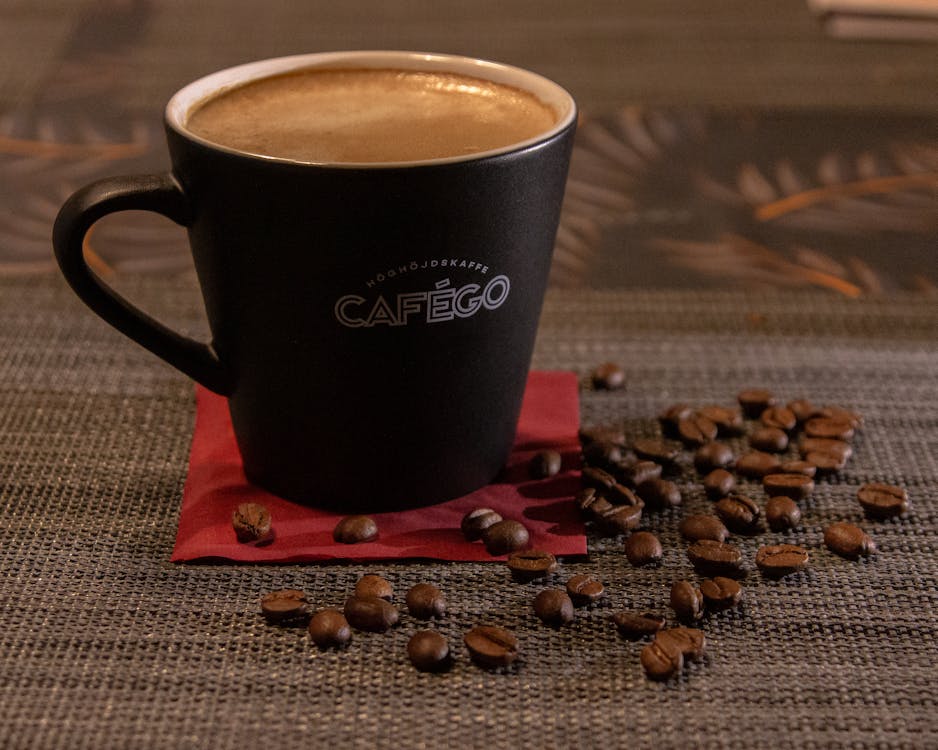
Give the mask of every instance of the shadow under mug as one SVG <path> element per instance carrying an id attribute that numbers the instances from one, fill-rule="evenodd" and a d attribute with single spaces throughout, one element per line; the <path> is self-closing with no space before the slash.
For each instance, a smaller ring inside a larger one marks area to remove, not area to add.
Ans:
<path id="1" fill-rule="evenodd" d="M 339 510 L 390 510 L 444 501 L 479 488 L 497 476 L 512 445 L 549 271 L 576 121 L 576 107 L 569 94 L 553 82 L 519 68 L 458 56 L 399 52 L 350 52 L 303 55 L 251 63 L 212 74 L 178 91 L 166 106 L 165 128 L 173 168 L 168 174 L 106 178 L 77 191 L 63 206 L 54 225 L 54 248 L 62 273 L 80 298 L 108 323 L 211 390 L 227 397 L 247 480 L 286 499 Z M 536 138 L 493 151 L 410 163 L 347 164 L 299 162 L 241 152 L 203 140 L 187 129 L 186 116 L 196 103 L 228 86 L 291 71 L 317 67 L 410 69 L 451 72 L 503 83 L 531 92 L 557 112 L 556 124 Z M 129 304 L 92 273 L 83 257 L 83 238 L 94 223 L 108 213 L 130 209 L 154 211 L 187 228 L 212 337 L 208 345 L 177 334 Z"/>

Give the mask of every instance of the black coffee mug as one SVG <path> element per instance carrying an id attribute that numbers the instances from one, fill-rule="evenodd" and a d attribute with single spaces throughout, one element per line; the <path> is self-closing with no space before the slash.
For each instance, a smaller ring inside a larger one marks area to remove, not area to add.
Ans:
<path id="1" fill-rule="evenodd" d="M 443 501 L 479 488 L 496 477 L 512 445 L 547 280 L 576 121 L 576 105 L 565 90 L 530 71 L 468 58 L 400 52 L 350 52 L 307 55 L 252 63 L 210 75 L 180 90 L 166 107 L 165 126 L 173 167 L 170 174 L 107 178 L 77 191 L 61 209 L 54 228 L 55 253 L 64 275 L 80 298 L 108 323 L 211 390 L 227 397 L 247 479 L 287 499 L 329 508 L 387 510 Z M 304 163 L 249 154 L 209 143 L 187 130 L 186 115 L 197 102 L 226 87 L 275 74 L 314 67 L 415 69 L 453 72 L 504 83 L 533 93 L 557 112 L 556 124 L 536 138 L 493 151 L 417 162 L 362 165 Z M 213 339 L 209 345 L 181 336 L 136 309 L 102 282 L 88 267 L 81 251 L 86 232 L 103 215 L 133 208 L 162 214 L 187 228 Z"/>

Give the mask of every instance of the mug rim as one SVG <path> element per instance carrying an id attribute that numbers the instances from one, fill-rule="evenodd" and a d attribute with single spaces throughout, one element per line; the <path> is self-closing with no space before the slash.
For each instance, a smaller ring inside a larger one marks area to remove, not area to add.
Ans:
<path id="1" fill-rule="evenodd" d="M 352 50 L 348 51 L 303 54 L 272 58 L 246 63 L 211 73 L 188 84 L 174 94 L 167 104 L 164 113 L 165 124 L 181 136 L 215 150 L 247 158 L 275 163 L 336 168 L 371 169 L 432 166 L 476 161 L 524 150 L 550 140 L 568 128 L 577 119 L 577 109 L 573 96 L 557 83 L 537 73 L 515 66 L 483 59 L 451 54 L 387 50 Z M 291 72 L 318 68 L 327 69 L 352 65 L 359 68 L 395 68 L 457 73 L 523 89 L 556 111 L 559 116 L 554 125 L 536 136 L 497 148 L 469 154 L 408 161 L 364 162 L 308 161 L 251 152 L 224 145 L 195 134 L 187 126 L 187 117 L 201 103 L 224 92 L 257 80 Z"/>

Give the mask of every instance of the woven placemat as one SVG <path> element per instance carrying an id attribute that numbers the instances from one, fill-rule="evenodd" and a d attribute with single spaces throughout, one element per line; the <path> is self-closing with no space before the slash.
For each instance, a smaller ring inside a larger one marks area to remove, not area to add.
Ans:
<path id="1" fill-rule="evenodd" d="M 554 293 L 546 305 L 534 366 L 586 372 L 599 361 L 618 360 L 629 376 L 625 391 L 582 393 L 582 422 L 622 421 L 629 435 L 655 434 L 657 410 L 674 401 L 729 403 L 743 386 L 766 386 L 784 397 L 803 396 L 853 407 L 867 419 L 852 462 L 837 478 L 820 482 L 793 539 L 812 548 L 810 571 L 777 582 L 750 574 L 743 607 L 707 619 L 708 655 L 669 684 L 648 682 L 638 663 L 639 646 L 620 640 L 609 621 L 610 612 L 628 607 L 666 612 L 671 581 L 693 576 L 676 531 L 678 517 L 708 508 L 698 484 L 684 475 L 685 508 L 647 518 L 667 550 L 662 568 L 635 570 L 622 557 L 621 540 L 590 537 L 591 560 L 563 566 L 558 582 L 577 572 L 595 573 L 607 584 L 608 598 L 559 631 L 540 625 L 530 606 L 539 585 L 511 582 L 503 565 L 479 563 L 284 566 L 180 565 L 169 564 L 192 427 L 192 390 L 190 382 L 95 319 L 59 281 L 44 278 L 0 281 L 0 742 L 3 748 L 392 747 L 925 747 L 938 745 L 936 650 L 938 514 L 938 306 L 923 298 L 851 301 L 823 295 L 784 296 L 675 292 Z M 257 612 L 260 593 L 285 586 L 304 588 L 316 605 L 339 605 L 362 572 L 382 573 L 400 593 L 416 582 L 431 581 L 446 591 L 450 613 L 438 626 L 455 647 L 456 663 L 447 675 L 420 675 L 405 661 L 404 644 L 419 624 L 404 612 L 400 626 L 386 635 L 357 634 L 345 653 L 319 653 L 301 630 L 267 626 Z M 130 284 L 124 291 L 167 323 L 199 336 L 205 332 L 194 280 L 158 277 Z M 522 643 L 523 658 L 504 673 L 487 673 L 470 664 L 460 638 L 465 629 L 483 620 L 514 629 Z M 872 524 L 863 518 L 854 497 L 857 485 L 874 479 L 907 486 L 914 506 L 907 519 Z M 871 530 L 882 552 L 869 561 L 850 563 L 822 549 L 821 528 L 832 519 L 853 520 Z M 749 559 L 766 536 L 740 541 Z"/>

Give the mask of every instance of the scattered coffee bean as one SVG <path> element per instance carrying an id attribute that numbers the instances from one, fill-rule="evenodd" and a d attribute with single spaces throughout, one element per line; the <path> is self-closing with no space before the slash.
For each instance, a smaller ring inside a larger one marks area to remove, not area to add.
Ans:
<path id="1" fill-rule="evenodd" d="M 809 437 L 814 438 L 831 439 L 844 441 L 848 441 L 852 439 L 855 433 L 855 429 L 850 421 L 842 419 L 838 419 L 823 417 L 816 417 L 805 423 L 804 428 L 805 434 Z"/>
<path id="2" fill-rule="evenodd" d="M 800 523 L 802 515 L 800 508 L 789 496 L 777 496 L 768 498 L 765 508 L 765 514 L 769 527 L 772 531 L 779 532 L 797 528 Z"/>
<path id="3" fill-rule="evenodd" d="M 742 414 L 739 409 L 715 405 L 708 405 L 697 410 L 698 414 L 714 423 L 717 427 L 718 435 L 730 437 L 741 435 L 744 430 L 744 426 Z"/>
<path id="4" fill-rule="evenodd" d="M 696 628 L 677 626 L 658 632 L 655 637 L 655 641 L 662 644 L 671 642 L 679 649 L 683 657 L 695 660 L 699 659 L 704 655 L 706 641 L 704 632 Z"/>
<path id="5" fill-rule="evenodd" d="M 354 589 L 355 596 L 372 596 L 390 601 L 393 597 L 393 589 L 390 583 L 382 577 L 377 575 L 369 574 L 359 579 L 356 583 Z"/>
<path id="6" fill-rule="evenodd" d="M 770 391 L 763 389 L 749 389 L 741 392 L 737 395 L 737 399 L 745 415 L 750 418 L 757 418 L 768 408 L 776 404 L 776 398 Z"/>
<path id="7" fill-rule="evenodd" d="M 378 528 L 375 522 L 371 517 L 364 515 L 353 515 L 344 518 L 334 527 L 333 538 L 337 543 L 352 544 L 372 541 L 378 537 Z"/>
<path id="8" fill-rule="evenodd" d="M 810 419 L 820 415 L 819 409 L 806 399 L 797 399 L 788 403 L 787 407 L 795 416 L 798 424 L 803 424 Z"/>
<path id="9" fill-rule="evenodd" d="M 624 459 L 624 455 L 622 447 L 612 442 L 600 441 L 595 441 L 583 447 L 583 458 L 585 463 L 590 466 L 594 466 L 608 472 L 613 473 Z"/>
<path id="10" fill-rule="evenodd" d="M 602 442 L 613 443 L 625 449 L 626 441 L 622 428 L 611 425 L 601 425 L 585 428 L 581 428 L 578 432 L 578 437 L 581 445 L 585 447 L 594 442 Z"/>
<path id="11" fill-rule="evenodd" d="M 800 546 L 790 544 L 765 545 L 757 551 L 755 562 L 757 566 L 764 575 L 775 578 L 779 578 L 805 570 L 808 566 L 809 558 L 808 550 Z"/>
<path id="12" fill-rule="evenodd" d="M 664 681 L 680 673 L 683 667 L 683 653 L 675 641 L 669 640 L 660 642 L 656 640 L 644 646 L 640 654 L 640 661 L 646 674 L 651 680 Z"/>
<path id="13" fill-rule="evenodd" d="M 704 600 L 701 591 L 688 581 L 678 581 L 673 584 L 670 593 L 670 603 L 678 618 L 685 621 L 694 621 L 702 618 L 704 613 Z"/>
<path id="14" fill-rule="evenodd" d="M 575 607 L 581 607 L 593 604 L 605 595 L 605 589 L 601 581 L 588 574 L 579 574 L 571 577 L 566 584 L 566 591 Z"/>
<path id="15" fill-rule="evenodd" d="M 284 589 L 271 592 L 262 597 L 260 604 L 262 614 L 270 623 L 281 623 L 302 620 L 308 615 L 308 601 L 304 592 L 300 590 L 290 589 Z"/>
<path id="16" fill-rule="evenodd" d="M 787 433 L 793 430 L 797 425 L 797 419 L 795 414 L 789 409 L 783 406 L 771 406 L 763 411 L 760 415 L 759 419 L 763 426 L 767 428 L 773 428 L 781 430 Z"/>
<path id="17" fill-rule="evenodd" d="M 706 579 L 700 583 L 700 590 L 702 594 L 707 608 L 713 612 L 720 611 L 736 606 L 742 598 L 743 590 L 738 582 L 727 577 L 717 576 L 711 579 Z"/>
<path id="18" fill-rule="evenodd" d="M 804 460 L 790 460 L 781 462 L 779 469 L 779 473 L 794 474 L 801 474 L 812 478 L 815 477 L 817 470 L 816 466 Z"/>
<path id="19" fill-rule="evenodd" d="M 373 632 L 384 632 L 397 624 L 399 617 L 398 610 L 389 601 L 377 597 L 365 596 L 352 596 L 346 600 L 343 613 L 349 624 L 357 630 Z"/>
<path id="20" fill-rule="evenodd" d="M 662 429 L 662 433 L 671 437 L 676 437 L 678 423 L 683 419 L 690 416 L 693 412 L 692 408 L 685 404 L 674 404 L 663 411 L 658 418 Z"/>
<path id="21" fill-rule="evenodd" d="M 660 541 L 653 533 L 646 531 L 639 531 L 632 534 L 626 539 L 624 547 L 626 557 L 633 566 L 639 567 L 659 563 L 663 555 L 663 551 Z"/>
<path id="22" fill-rule="evenodd" d="M 715 469 L 704 478 L 703 483 L 707 497 L 712 500 L 717 500 L 730 494 L 736 485 L 735 477 L 729 472 L 723 469 Z"/>
<path id="23" fill-rule="evenodd" d="M 438 672 L 446 670 L 452 664 L 448 640 L 438 632 L 430 630 L 422 630 L 416 632 L 409 640 L 407 646 L 408 657 L 414 667 L 420 672 Z"/>
<path id="24" fill-rule="evenodd" d="M 647 481 L 660 478 L 662 473 L 662 466 L 650 460 L 640 460 L 625 466 L 619 468 L 617 475 L 620 483 L 625 485 L 633 489 L 639 485 Z"/>
<path id="25" fill-rule="evenodd" d="M 612 618 L 619 633 L 628 640 L 635 641 L 647 636 L 655 634 L 666 626 L 666 618 L 652 613 L 636 613 L 623 611 L 613 614 Z"/>
<path id="26" fill-rule="evenodd" d="M 636 455 L 640 458 L 656 462 L 665 465 L 671 464 L 677 459 L 680 454 L 680 447 L 672 442 L 654 438 L 643 438 L 637 440 L 633 443 L 632 448 Z"/>
<path id="27" fill-rule="evenodd" d="M 771 453 L 778 453 L 783 452 L 787 449 L 789 442 L 788 434 L 782 429 L 775 427 L 763 427 L 754 431 L 749 438 L 749 442 L 752 447 L 758 450 Z"/>
<path id="28" fill-rule="evenodd" d="M 595 368 L 591 374 L 591 380 L 594 388 L 598 390 L 617 390 L 625 387 L 625 371 L 618 365 L 611 362 L 607 362 L 602 364 Z"/>
<path id="29" fill-rule="evenodd" d="M 687 551 L 687 555 L 694 568 L 700 573 L 710 576 L 718 576 L 741 577 L 744 573 L 742 567 L 742 555 L 739 549 L 730 543 L 710 540 L 701 540 L 690 545 Z"/>
<path id="30" fill-rule="evenodd" d="M 815 487 L 813 479 L 809 476 L 802 474 L 791 474 L 777 473 L 766 475 L 761 482 L 768 496 L 785 496 L 797 501 L 801 501 L 811 496 Z"/>
<path id="31" fill-rule="evenodd" d="M 264 505 L 253 503 L 241 503 L 232 514 L 232 524 L 237 540 L 242 543 L 262 543 L 271 539 L 272 524 L 270 512 Z"/>
<path id="32" fill-rule="evenodd" d="M 556 475 L 561 471 L 562 461 L 562 457 L 560 453 L 554 450 L 541 450 L 531 460 L 529 466 L 529 471 L 531 476 L 536 479 L 540 479 L 552 477 Z"/>
<path id="33" fill-rule="evenodd" d="M 604 495 L 613 505 L 642 506 L 644 503 L 632 490 L 625 486 L 617 483 L 603 492 Z"/>
<path id="34" fill-rule="evenodd" d="M 660 479 L 653 479 L 642 483 L 636 488 L 636 492 L 646 505 L 654 509 L 665 509 L 680 506 L 683 501 L 679 487 L 672 481 Z"/>
<path id="35" fill-rule="evenodd" d="M 513 575 L 517 580 L 526 581 L 547 577 L 557 569 L 558 564 L 554 554 L 541 550 L 526 550 L 511 553 L 508 558 L 507 565 Z"/>
<path id="36" fill-rule="evenodd" d="M 861 428 L 863 421 L 862 416 L 857 413 L 839 406 L 825 406 L 819 410 L 817 416 L 847 422 L 857 431 Z"/>
<path id="37" fill-rule="evenodd" d="M 694 464 L 697 471 L 701 473 L 706 473 L 721 468 L 725 468 L 733 464 L 735 457 L 733 451 L 727 444 L 715 441 L 704 444 L 697 449 L 694 456 Z"/>
<path id="38" fill-rule="evenodd" d="M 613 507 L 599 491 L 591 487 L 587 487 L 578 491 L 574 499 L 577 506 L 583 516 L 588 519 L 593 519 Z"/>
<path id="39" fill-rule="evenodd" d="M 494 510 L 487 508 L 478 508 L 465 515 L 461 523 L 461 530 L 467 541 L 475 541 L 481 538 L 484 531 L 491 526 L 503 520 L 502 516 Z"/>
<path id="40" fill-rule="evenodd" d="M 842 470 L 846 465 L 846 459 L 834 453 L 814 452 L 810 452 L 805 456 L 805 460 L 815 465 L 817 474 L 830 474 Z"/>
<path id="41" fill-rule="evenodd" d="M 868 556 L 876 552 L 876 545 L 870 536 L 857 526 L 848 522 L 837 522 L 824 529 L 823 536 L 825 544 L 831 551 L 843 557 L 851 559 L 857 559 L 862 556 Z"/>
<path id="42" fill-rule="evenodd" d="M 581 482 L 584 487 L 590 487 L 602 491 L 609 489 L 616 484 L 616 480 L 614 476 L 602 469 L 591 466 L 585 466 L 581 472 Z"/>
<path id="43" fill-rule="evenodd" d="M 678 437 L 686 446 L 697 447 L 716 439 L 718 431 L 717 426 L 710 420 L 699 414 L 694 414 L 681 420 L 678 425 Z"/>
<path id="44" fill-rule="evenodd" d="M 886 519 L 903 515 L 908 512 L 909 504 L 908 492 L 900 487 L 882 483 L 866 483 L 857 490 L 857 498 L 867 517 L 875 519 Z"/>
<path id="45" fill-rule="evenodd" d="M 747 496 L 735 494 L 721 499 L 714 506 L 714 511 L 730 531 L 737 533 L 751 533 L 757 530 L 761 514 L 758 504 Z"/>
<path id="46" fill-rule="evenodd" d="M 571 599 L 563 589 L 547 589 L 540 592 L 533 601 L 534 610 L 539 619 L 546 624 L 559 627 L 570 622 L 574 619 L 574 606 Z"/>
<path id="47" fill-rule="evenodd" d="M 802 457 L 811 463 L 815 463 L 807 456 L 812 453 L 819 454 L 828 454 L 837 457 L 845 462 L 852 456 L 853 449 L 849 444 L 841 440 L 825 438 L 818 438 L 804 437 L 799 443 L 798 449 Z"/>
<path id="48" fill-rule="evenodd" d="M 642 518 L 643 504 L 632 506 L 625 505 L 619 506 L 610 506 L 606 509 L 596 513 L 593 518 L 604 532 L 615 535 L 633 530 L 639 526 Z"/>
<path id="49" fill-rule="evenodd" d="M 341 648 L 348 644 L 351 639 L 351 628 L 344 615 L 339 610 L 331 608 L 321 610 L 314 614 L 309 623 L 308 631 L 312 640 L 320 649 Z"/>
<path id="50" fill-rule="evenodd" d="M 427 583 L 420 583 L 413 586 L 408 590 L 405 600 L 409 612 L 414 618 L 422 620 L 439 619 L 444 618 L 446 611 L 446 603 L 445 596 L 435 585 Z"/>
<path id="51" fill-rule="evenodd" d="M 729 535 L 729 531 L 721 520 L 714 515 L 696 514 L 685 517 L 679 524 L 679 531 L 684 538 L 690 541 L 698 541 L 702 539 L 708 539 L 720 542 L 725 541 Z"/>
<path id="52" fill-rule="evenodd" d="M 495 668 L 508 666 L 515 661 L 519 654 L 519 646 L 517 638 L 509 631 L 496 626 L 482 625 L 474 627 L 464 635 L 464 643 L 472 659 L 476 664 L 488 668 Z"/>
<path id="53" fill-rule="evenodd" d="M 779 459 L 774 455 L 761 451 L 754 450 L 742 455 L 737 459 L 735 467 L 737 472 L 744 477 L 761 479 L 765 475 L 777 472 L 780 465 Z"/>
<path id="54" fill-rule="evenodd" d="M 525 548 L 529 542 L 529 533 L 526 527 L 518 521 L 510 520 L 502 520 L 485 529 L 482 536 L 487 552 L 493 556 L 504 555 Z"/>

